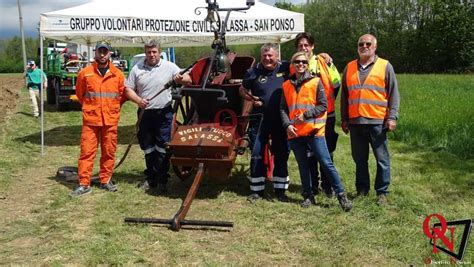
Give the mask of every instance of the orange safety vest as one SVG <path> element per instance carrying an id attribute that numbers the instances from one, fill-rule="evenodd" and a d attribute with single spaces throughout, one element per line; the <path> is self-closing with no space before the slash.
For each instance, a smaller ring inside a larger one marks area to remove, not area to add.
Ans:
<path id="1" fill-rule="evenodd" d="M 82 106 L 83 118 L 83 124 L 93 126 L 106 126 L 117 125 L 119 121 L 121 102 L 124 92 L 124 76 L 122 72 L 111 63 L 109 63 L 109 71 L 102 77 L 98 70 L 98 64 L 95 62 L 79 72 L 76 85 L 76 95 Z"/>
<path id="2" fill-rule="evenodd" d="M 363 84 L 360 83 L 359 76 L 358 65 L 357 60 L 349 62 L 347 66 L 346 77 L 346 82 L 348 93 L 348 101 L 349 117 L 350 119 L 355 118 L 362 117 L 374 119 L 384 119 L 386 116 L 388 108 L 388 99 L 387 92 L 385 88 L 385 74 L 388 61 L 380 58 L 378 58 L 375 63 Z"/>
<path id="3" fill-rule="evenodd" d="M 293 84 L 288 80 L 283 83 L 283 91 L 289 112 L 289 118 L 292 122 L 297 115 L 304 113 L 307 110 L 317 105 L 317 87 L 320 79 L 316 77 L 303 83 L 299 92 L 297 93 Z M 309 136 L 311 135 L 324 136 L 325 132 L 325 127 L 327 115 L 327 111 L 316 118 L 307 119 L 302 123 L 292 125 L 296 128 L 296 132 L 298 136 Z M 291 139 L 292 137 L 287 137 Z"/>
<path id="4" fill-rule="evenodd" d="M 319 77 L 322 83 L 325 90 L 327 101 L 327 112 L 330 118 L 335 116 L 335 103 L 336 97 L 334 91 L 334 87 L 331 81 L 331 77 L 329 72 L 327 63 L 323 57 L 318 55 L 314 55 L 310 60 L 309 64 L 308 69 L 313 75 L 317 75 L 319 73 Z M 290 68 L 290 75 L 294 75 L 294 67 L 291 63 Z"/>
<path id="5" fill-rule="evenodd" d="M 319 76 L 325 90 L 327 101 L 327 113 L 331 116 L 335 116 L 335 103 L 336 97 L 334 92 L 334 88 L 332 84 L 331 79 L 328 68 L 328 66 L 325 60 L 322 56 L 318 56 L 316 57 L 317 61 L 317 66 L 319 66 L 319 71 L 320 75 Z"/>

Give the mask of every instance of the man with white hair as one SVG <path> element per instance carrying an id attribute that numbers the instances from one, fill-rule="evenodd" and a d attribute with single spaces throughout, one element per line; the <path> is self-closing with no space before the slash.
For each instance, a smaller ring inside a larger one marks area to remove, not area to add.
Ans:
<path id="1" fill-rule="evenodd" d="M 358 41 L 358 50 L 359 58 L 348 63 L 343 73 L 341 99 L 341 123 L 342 129 L 346 134 L 350 132 L 352 156 L 356 166 L 356 183 L 357 195 L 365 196 L 369 193 L 370 185 L 370 180 L 368 167 L 369 143 L 376 158 L 377 168 L 374 188 L 377 195 L 377 204 L 382 205 L 388 205 L 387 197 L 390 180 L 390 159 L 386 132 L 395 130 L 397 122 L 400 99 L 396 77 L 392 65 L 386 60 L 376 56 L 377 40 L 373 34 L 363 34 Z"/>

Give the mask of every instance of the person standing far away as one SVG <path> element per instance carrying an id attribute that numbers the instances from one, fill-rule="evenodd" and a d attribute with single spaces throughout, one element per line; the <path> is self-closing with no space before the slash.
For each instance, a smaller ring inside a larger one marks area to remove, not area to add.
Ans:
<path id="1" fill-rule="evenodd" d="M 283 127 L 279 113 L 279 104 L 282 92 L 282 84 L 288 77 L 289 67 L 287 62 L 279 62 L 279 49 L 277 45 L 271 43 L 263 44 L 260 50 L 261 56 L 260 62 L 255 66 L 247 70 L 243 80 L 242 85 L 239 89 L 239 94 L 244 98 L 253 102 L 252 114 L 262 114 L 264 120 L 255 119 L 250 121 L 249 130 L 249 135 L 251 151 L 250 172 L 250 189 L 251 193 L 246 200 L 253 203 L 264 198 L 265 183 L 267 170 L 264 161 L 264 157 L 266 146 L 270 141 L 271 136 L 271 144 L 270 148 L 274 159 L 274 165 L 272 181 L 276 197 L 280 202 L 287 202 L 288 199 L 285 193 L 289 186 L 288 165 L 289 150 L 286 133 Z"/>
<path id="2" fill-rule="evenodd" d="M 69 51 L 67 47 L 65 48 L 61 51 L 60 52 L 58 56 L 60 61 L 61 67 L 63 68 L 65 67 L 68 60 L 69 60 L 69 55 L 68 53 Z"/>
<path id="3" fill-rule="evenodd" d="M 140 122 L 137 135 L 140 146 L 144 153 L 146 168 L 145 172 L 146 180 L 138 185 L 139 188 L 150 193 L 163 194 L 167 192 L 167 184 L 169 176 L 170 162 L 170 153 L 166 150 L 171 138 L 171 128 L 173 116 L 171 91 L 168 89 L 156 96 L 158 92 L 164 88 L 165 84 L 172 80 L 180 84 L 189 84 L 192 80 L 188 73 L 180 74 L 180 68 L 175 64 L 160 58 L 161 48 L 157 40 L 152 39 L 144 44 L 145 55 L 145 59 L 138 62 L 132 69 L 125 84 L 126 88 L 126 96 L 138 105 L 137 116 L 144 109 L 143 117 Z"/>
<path id="4" fill-rule="evenodd" d="M 387 132 L 396 130 L 400 100 L 396 76 L 392 66 L 387 60 L 381 58 L 376 55 L 377 43 L 376 37 L 371 34 L 363 34 L 358 41 L 358 52 L 359 58 L 348 63 L 343 73 L 343 77 L 341 97 L 341 105 L 342 129 L 346 134 L 350 132 L 352 156 L 356 166 L 356 188 L 358 196 L 367 196 L 370 188 L 370 180 L 368 167 L 369 143 L 372 148 L 377 164 L 377 168 L 374 187 L 379 205 L 387 205 L 388 188 L 391 180 L 390 167 L 390 158 L 388 148 Z"/>
<path id="5" fill-rule="evenodd" d="M 336 67 L 332 62 L 332 58 L 327 53 L 323 53 L 316 55 L 313 54 L 315 41 L 310 33 L 303 32 L 297 35 L 295 39 L 295 46 L 298 52 L 305 52 L 309 59 L 308 71 L 314 76 L 319 77 L 325 90 L 327 101 L 327 117 L 325 129 L 325 138 L 332 162 L 333 160 L 333 153 L 336 148 L 338 137 L 338 135 L 335 130 L 336 113 L 335 112 L 335 101 L 340 87 L 341 77 Z M 323 171 L 321 167 L 318 173 L 318 163 L 313 152 L 309 150 L 308 154 L 311 164 L 315 167 L 310 169 L 313 182 L 313 194 L 319 194 L 319 172 L 321 175 L 321 187 L 327 197 L 333 197 L 333 192 L 330 181 L 327 175 Z"/>
<path id="6" fill-rule="evenodd" d="M 339 175 L 330 157 L 325 140 L 325 126 L 327 115 L 327 102 L 324 89 L 322 83 L 318 77 L 314 77 L 308 72 L 309 59 L 305 52 L 296 52 L 291 59 L 295 72 L 287 81 L 283 83 L 283 92 L 280 104 L 280 114 L 283 122 L 283 126 L 287 131 L 290 146 L 294 153 L 298 166 L 301 180 L 303 200 L 300 204 L 303 208 L 307 208 L 316 203 L 313 193 L 312 179 L 310 173 L 310 168 L 314 167 L 307 156 L 308 144 L 320 164 L 324 172 L 328 175 L 341 207 L 345 211 L 350 211 L 352 208 L 352 204 L 348 199 L 346 195 Z"/>
<path id="7" fill-rule="evenodd" d="M 123 73 L 110 62 L 111 48 L 109 44 L 105 42 L 98 42 L 95 47 L 95 61 L 90 65 L 82 69 L 78 75 L 76 85 L 76 95 L 81 105 L 83 121 L 80 146 L 81 148 L 78 164 L 79 187 L 70 193 L 70 197 L 79 197 L 91 193 L 91 178 L 94 161 L 99 143 L 100 143 L 101 152 L 99 176 L 100 184 L 99 188 L 108 191 L 113 192 L 117 191 L 117 187 L 112 181 L 112 177 L 115 160 L 115 156 L 117 145 L 117 131 L 120 114 L 121 105 L 126 99 L 124 93 L 125 89 L 124 84 L 125 79 Z"/>
<path id="8" fill-rule="evenodd" d="M 27 89 L 28 87 L 34 118 L 38 118 L 40 114 L 39 106 L 40 100 L 40 92 L 42 80 L 43 78 L 43 88 L 46 89 L 47 85 L 47 78 L 45 74 L 42 70 L 37 67 L 34 60 L 29 60 L 27 66 L 25 66 L 25 76 L 27 80 Z"/>
<path id="9" fill-rule="evenodd" d="M 88 64 L 86 63 L 89 63 L 89 57 L 87 51 L 83 51 L 83 53 L 81 55 L 81 61 L 83 61 L 82 63 L 84 66 Z"/>

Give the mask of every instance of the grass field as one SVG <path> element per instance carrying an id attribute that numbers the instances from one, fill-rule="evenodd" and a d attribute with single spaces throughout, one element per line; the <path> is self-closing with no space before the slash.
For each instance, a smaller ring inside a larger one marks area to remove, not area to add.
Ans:
<path id="1" fill-rule="evenodd" d="M 148 217 L 171 218 L 179 207 L 192 180 L 182 182 L 172 176 L 169 195 L 157 197 L 142 193 L 134 185 L 143 178 L 144 163 L 138 146 L 134 146 L 126 162 L 115 172 L 114 180 L 118 182 L 119 193 L 100 192 L 96 186 L 90 195 L 77 199 L 70 199 L 67 194 L 77 185 L 55 178 L 57 167 L 78 164 L 81 116 L 79 111 L 57 113 L 48 108 L 45 114 L 45 133 L 46 155 L 40 156 L 40 130 L 39 121 L 30 116 L 28 93 L 22 89 L 19 106 L 2 126 L 0 144 L 0 222 L 0 265 L 95 265 L 100 264 L 121 265 L 125 264 L 164 265 L 301 265 L 305 266 L 326 265 L 364 265 L 368 266 L 421 265 L 428 256 L 436 260 L 449 260 L 445 254 L 434 255 L 422 229 L 423 221 L 428 214 L 440 213 L 448 220 L 474 218 L 474 159 L 472 107 L 474 100 L 473 76 L 415 75 L 399 75 L 402 104 L 398 131 L 391 135 L 392 181 L 389 207 L 381 208 L 376 205 L 374 191 L 368 197 L 354 199 L 354 209 L 349 213 L 342 213 L 335 198 L 317 197 L 318 205 L 304 210 L 298 206 L 300 186 L 296 163 L 292 156 L 289 162 L 291 183 L 289 192 L 292 202 L 286 203 L 263 201 L 253 204 L 247 203 L 248 183 L 246 178 L 249 159 L 248 155 L 239 158 L 230 183 L 220 186 L 204 180 L 187 217 L 193 219 L 234 221 L 235 227 L 229 231 L 214 229 L 172 231 L 163 226 L 129 225 L 123 223 L 123 217 Z M 341 138 L 335 156 L 335 162 L 348 192 L 354 192 L 354 165 L 350 156 L 349 139 L 338 129 Z M 135 119 L 135 107 L 128 102 L 123 109 L 119 132 L 118 158 L 122 155 L 133 131 Z M 472 235 L 463 262 L 474 262 L 474 249 Z M 372 157 L 370 163 L 373 171 L 375 167 Z"/>
<path id="2" fill-rule="evenodd" d="M 474 116 L 474 75 L 468 75 L 457 76 L 449 75 L 399 75 L 399 86 L 401 90 L 401 97 L 402 101 L 401 108 L 400 131 L 395 132 L 395 138 L 405 142 L 417 148 L 430 148 L 436 151 L 443 150 L 454 154 L 464 159 L 474 159 L 474 123 L 472 119 Z"/>

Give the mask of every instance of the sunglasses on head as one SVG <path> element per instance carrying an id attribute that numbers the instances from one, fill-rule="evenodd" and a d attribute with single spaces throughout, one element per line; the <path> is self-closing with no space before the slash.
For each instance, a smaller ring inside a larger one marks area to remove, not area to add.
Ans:
<path id="1" fill-rule="evenodd" d="M 294 59 L 293 64 L 306 64 L 304 65 L 308 64 L 308 61 L 306 60 L 295 60 Z"/>
<path id="2" fill-rule="evenodd" d="M 372 43 L 370 42 L 359 42 L 358 45 L 359 47 L 363 47 L 365 44 L 367 47 L 371 47 Z"/>

